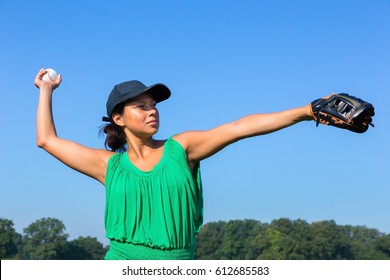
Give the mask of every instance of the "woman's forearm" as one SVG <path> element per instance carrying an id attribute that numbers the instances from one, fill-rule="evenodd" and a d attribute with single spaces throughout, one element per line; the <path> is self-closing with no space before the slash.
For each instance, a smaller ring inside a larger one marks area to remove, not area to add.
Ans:
<path id="1" fill-rule="evenodd" d="M 243 138 L 266 134 L 288 127 L 301 121 L 308 120 L 314 120 L 310 112 L 310 105 L 300 107 L 279 112 L 266 114 L 256 114 L 247 116 L 240 119 L 236 121 L 235 125 L 239 130 L 239 135 Z"/>
<path id="2" fill-rule="evenodd" d="M 45 148 L 47 144 L 51 137 L 56 137 L 56 131 L 53 119 L 52 108 L 52 99 L 53 89 L 52 85 L 48 84 L 44 84 L 40 89 L 40 93 L 38 106 L 37 117 L 37 145 L 42 148 Z"/>

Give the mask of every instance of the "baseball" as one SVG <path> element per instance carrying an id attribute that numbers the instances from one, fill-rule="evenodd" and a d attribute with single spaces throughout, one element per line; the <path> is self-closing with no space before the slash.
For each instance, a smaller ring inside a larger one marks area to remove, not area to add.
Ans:
<path id="1" fill-rule="evenodd" d="M 46 82 L 50 82 L 55 80 L 56 79 L 58 74 L 57 73 L 56 71 L 50 68 L 46 68 L 47 72 L 43 77 L 42 80 Z"/>

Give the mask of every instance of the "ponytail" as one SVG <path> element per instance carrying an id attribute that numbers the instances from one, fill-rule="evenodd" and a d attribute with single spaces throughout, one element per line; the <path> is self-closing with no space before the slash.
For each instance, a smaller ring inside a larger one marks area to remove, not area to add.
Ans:
<path id="1" fill-rule="evenodd" d="M 106 138 L 104 144 L 106 149 L 108 150 L 120 152 L 126 151 L 126 143 L 127 145 L 125 134 L 122 127 L 119 126 L 112 122 L 106 125 L 105 125 L 101 128 L 101 132 L 105 133 L 106 134 Z"/>
<path id="2" fill-rule="evenodd" d="M 127 150 L 126 144 L 127 146 L 126 136 L 122 127 L 118 125 L 110 118 L 103 117 L 103 121 L 108 121 L 109 123 L 101 127 L 100 134 L 104 133 L 107 135 L 104 144 L 106 149 L 109 150 L 119 152 L 123 152 Z M 125 102 L 122 102 L 114 107 L 113 111 L 113 115 L 115 113 L 123 114 L 124 109 L 125 105 Z"/>

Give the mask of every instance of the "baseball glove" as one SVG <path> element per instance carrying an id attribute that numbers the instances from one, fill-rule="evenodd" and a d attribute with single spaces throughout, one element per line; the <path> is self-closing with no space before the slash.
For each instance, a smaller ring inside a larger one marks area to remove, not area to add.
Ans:
<path id="1" fill-rule="evenodd" d="M 316 122 L 316 127 L 320 123 L 346 129 L 358 133 L 364 133 L 370 124 L 373 128 L 372 118 L 375 114 L 373 105 L 356 97 L 343 93 L 338 94 L 333 94 L 327 97 L 315 100 L 311 104 L 311 112 L 313 117 Z"/>

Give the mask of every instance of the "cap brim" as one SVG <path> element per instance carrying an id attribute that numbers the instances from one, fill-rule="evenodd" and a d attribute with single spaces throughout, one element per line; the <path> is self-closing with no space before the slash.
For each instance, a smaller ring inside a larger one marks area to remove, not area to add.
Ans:
<path id="1" fill-rule="evenodd" d="M 169 98 L 171 96 L 171 92 L 169 88 L 163 84 L 162 83 L 158 83 L 148 87 L 142 92 L 138 95 L 140 95 L 147 92 L 150 93 L 157 103 L 165 100 Z"/>

